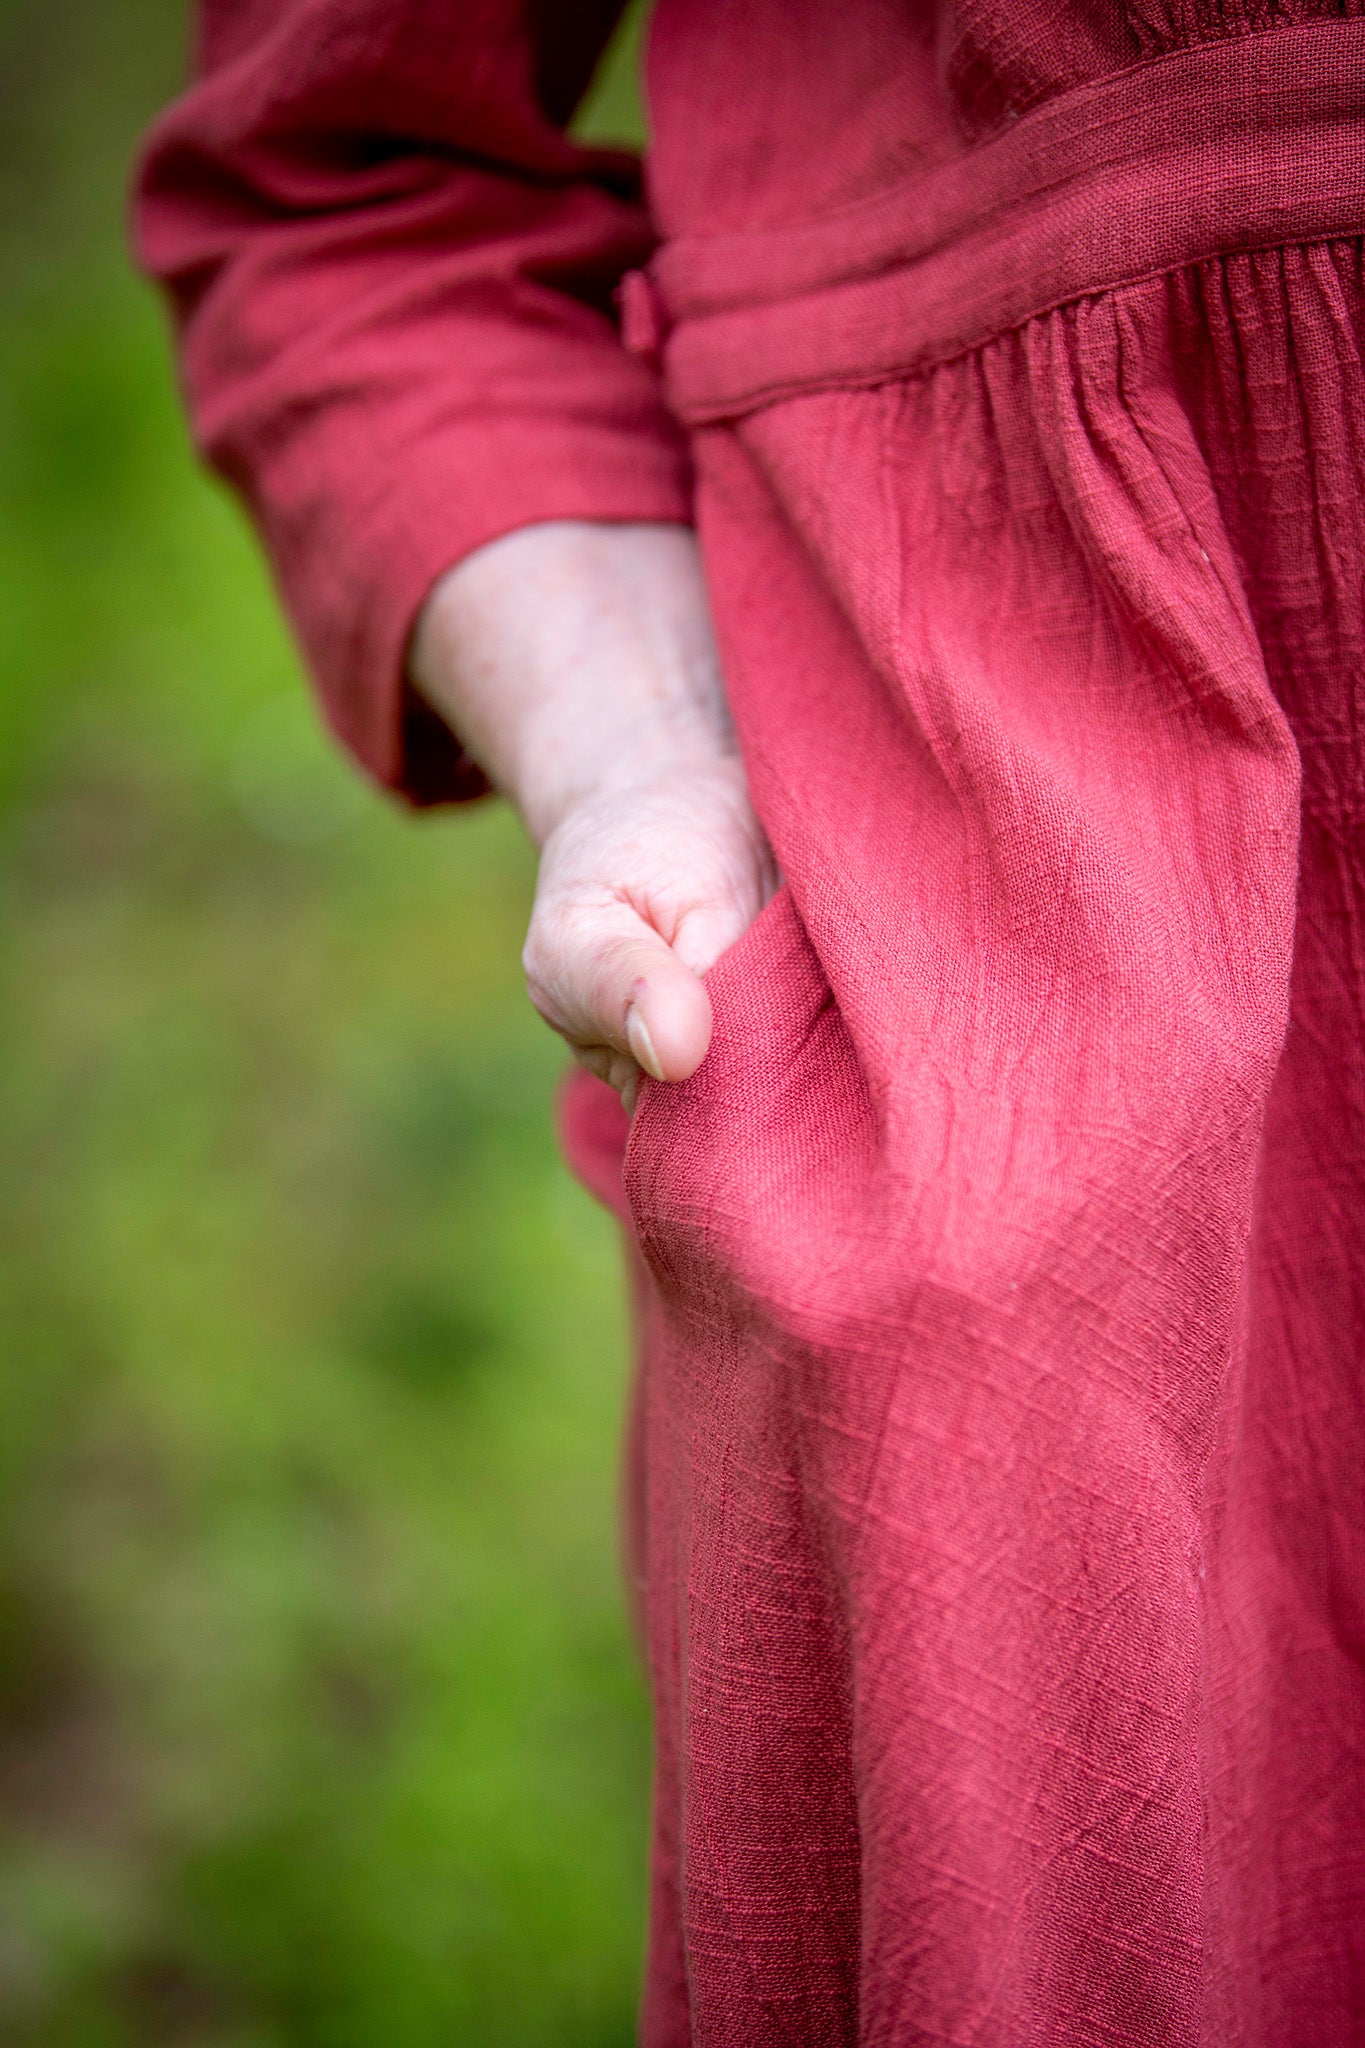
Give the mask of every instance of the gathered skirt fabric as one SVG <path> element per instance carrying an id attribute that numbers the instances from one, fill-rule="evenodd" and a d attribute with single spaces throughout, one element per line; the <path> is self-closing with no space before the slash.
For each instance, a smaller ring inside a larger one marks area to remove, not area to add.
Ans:
<path id="1" fill-rule="evenodd" d="M 644 1089 L 626 1152 L 625 1191 L 643 1263 L 642 1364 L 631 1464 L 631 1538 L 652 1667 L 658 1732 L 652 1931 L 643 2025 L 645 2048 L 908 2048 L 948 2043 L 994 2048 L 1328 2048 L 1365 2039 L 1365 260 L 1350 240 L 1240 251 L 1062 305 L 915 377 L 793 396 L 696 430 L 700 525 L 735 718 L 784 886 L 710 978 L 716 1038 L 692 1083 Z M 597 1110 L 570 1111 L 583 1149 Z"/>

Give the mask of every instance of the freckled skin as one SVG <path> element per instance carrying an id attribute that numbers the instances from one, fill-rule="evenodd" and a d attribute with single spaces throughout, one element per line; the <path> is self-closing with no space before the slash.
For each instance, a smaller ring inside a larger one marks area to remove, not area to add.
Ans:
<path id="1" fill-rule="evenodd" d="M 552 522 L 519 530 L 474 552 L 441 580 L 424 609 L 413 643 L 413 679 L 517 808 L 540 855 L 538 886 L 523 957 L 531 1001 L 588 1070 L 611 1084 L 631 1109 L 642 1069 L 670 1083 L 687 1079 L 706 1056 L 713 1019 L 702 975 L 751 923 L 776 886 L 772 858 L 751 805 L 726 704 L 695 537 L 683 526 Z"/>

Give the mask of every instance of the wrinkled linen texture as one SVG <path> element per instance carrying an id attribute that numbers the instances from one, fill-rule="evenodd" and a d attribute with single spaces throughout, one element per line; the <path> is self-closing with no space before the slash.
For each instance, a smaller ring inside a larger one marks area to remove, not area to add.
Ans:
<path id="1" fill-rule="evenodd" d="M 646 1347 L 640 1528 L 661 1725 L 651 2043 L 1332 2044 L 1365 2039 L 1365 1750 L 1361 1308 L 1365 1265 L 1365 957 L 1361 687 L 1365 674 L 1365 322 L 1359 242 L 1240 253 L 1059 309 L 915 381 L 793 399 L 699 436 L 700 508 L 735 714 L 787 886 L 713 976 L 715 1049 L 685 1089 L 648 1089 L 631 1138 L 627 1184 L 655 1294 Z"/>
<path id="2" fill-rule="evenodd" d="M 404 681 L 403 647 L 432 578 L 473 547 L 538 518 L 698 519 L 736 725 L 784 886 L 712 975 L 713 1049 L 685 1087 L 644 1086 L 630 1135 L 614 1098 L 581 1076 L 563 1110 L 571 1157 L 630 1223 L 642 1342 L 627 1461 L 629 1570 L 652 1669 L 658 1743 L 644 2048 L 1339 2048 L 1365 2040 L 1365 279 L 1365 46 L 1355 0 L 848 0 L 660 0 L 651 37 L 649 211 L 626 158 L 572 148 L 561 129 L 617 10 L 612 0 L 206 0 L 201 82 L 157 126 L 141 173 L 140 250 L 173 296 L 199 442 L 253 506 L 334 725 L 376 777 L 421 803 L 470 794 L 481 777 Z M 609 308 L 624 270 L 626 348 Z"/>

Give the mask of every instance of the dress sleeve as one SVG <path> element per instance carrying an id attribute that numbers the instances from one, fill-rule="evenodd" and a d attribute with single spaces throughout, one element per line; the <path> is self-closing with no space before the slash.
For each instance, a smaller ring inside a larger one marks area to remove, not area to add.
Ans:
<path id="1" fill-rule="evenodd" d="M 197 80 L 149 134 L 136 182 L 134 231 L 140 262 L 167 287 L 180 335 L 183 384 L 199 449 L 244 497 L 261 531 L 332 726 L 377 780 L 422 804 L 478 793 L 480 773 L 404 679 L 407 644 L 420 605 L 441 572 L 479 545 L 523 525 L 554 518 L 687 520 L 691 505 L 687 453 L 648 365 L 622 348 L 611 308 L 620 275 L 647 258 L 652 241 L 633 156 L 572 145 L 562 131 L 618 14 L 621 0 L 202 0 Z"/>

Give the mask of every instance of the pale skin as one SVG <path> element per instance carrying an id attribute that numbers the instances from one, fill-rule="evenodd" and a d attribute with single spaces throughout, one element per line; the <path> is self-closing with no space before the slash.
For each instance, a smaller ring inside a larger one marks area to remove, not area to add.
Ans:
<path id="1" fill-rule="evenodd" d="M 420 616 L 410 657 L 413 681 L 518 811 L 541 859 L 523 960 L 531 1002 L 588 1070 L 610 1083 L 632 1111 L 642 1072 L 669 1084 L 689 1079 L 704 1059 L 712 1033 L 712 1006 L 701 976 L 753 920 L 776 886 L 772 857 L 750 801 L 727 705 L 695 536 L 682 525 L 560 522 L 525 527 L 474 552 L 438 582 Z"/>

